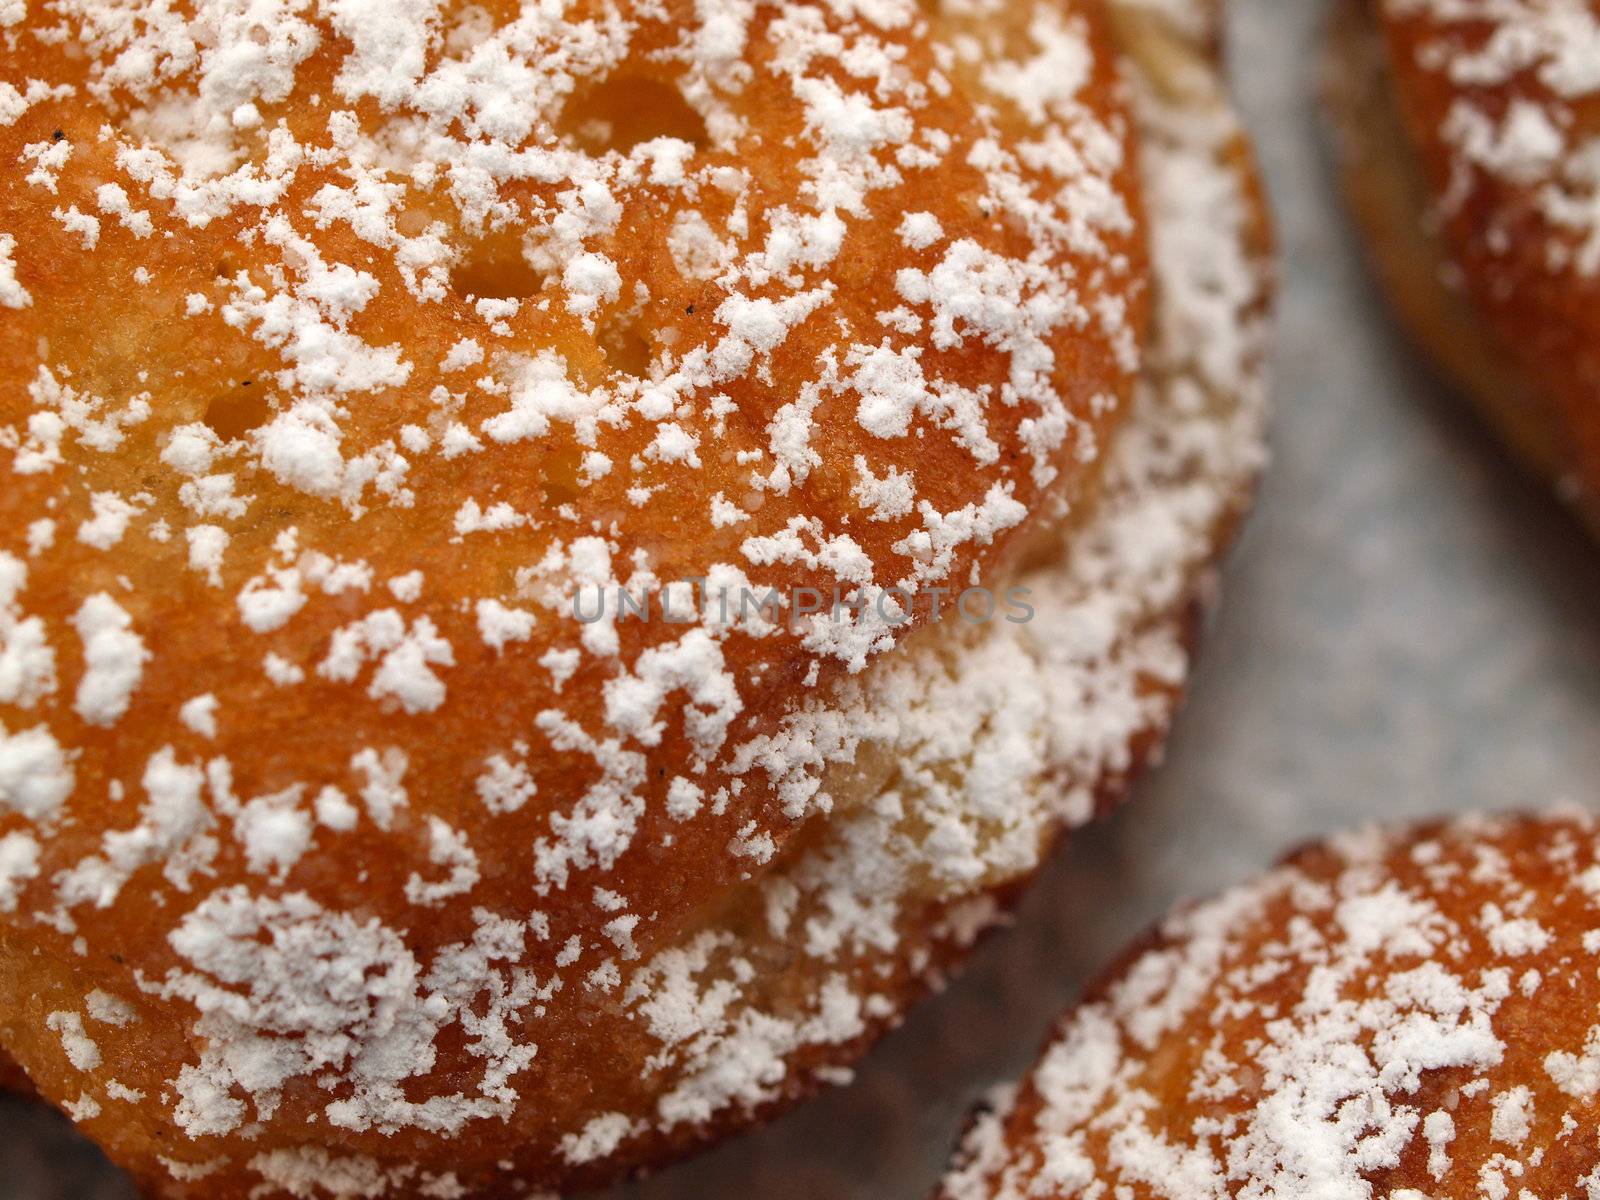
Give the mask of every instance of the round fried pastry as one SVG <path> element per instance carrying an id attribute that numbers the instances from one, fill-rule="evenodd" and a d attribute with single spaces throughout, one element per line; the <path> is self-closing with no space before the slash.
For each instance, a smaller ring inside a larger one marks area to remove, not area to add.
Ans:
<path id="1" fill-rule="evenodd" d="M 99 109 L 70 128 L 50 203 L 63 277 L 22 240 L 10 249 L 29 322 L 59 303 L 71 353 L 90 361 L 28 381 L 10 452 L 26 488 L 1 497 L 11 576 L 4 649 L 52 648 L 0 707 L 7 911 L 0 923 L 0 1044 L 152 1193 L 170 1196 L 509 1195 L 595 1183 L 743 1127 L 837 1075 L 990 925 L 1058 833 L 1110 800 L 1158 742 L 1181 692 L 1195 613 L 1260 466 L 1268 244 L 1260 193 L 1216 77 L 1211 9 L 1118 8 L 1114 44 L 1098 3 L 933 12 L 795 7 L 756 10 L 741 53 L 726 58 L 732 6 L 635 13 L 640 30 L 521 26 L 496 9 L 443 14 L 411 54 L 400 26 L 318 16 L 313 47 L 266 29 L 207 30 L 199 45 L 298 61 L 287 98 L 261 91 L 230 161 L 156 94 L 238 99 L 177 60 L 136 108 L 123 94 L 124 31 L 83 24 L 98 105 L 148 113 L 125 135 Z M 900 627 L 573 620 L 572 591 L 627 577 L 641 590 L 728 565 L 786 593 L 858 582 L 1031 588 L 1035 619 Z M 473 80 L 537 61 L 596 77 L 542 106 L 527 144 Z M 97 173 L 141 171 L 138 210 L 173 223 L 171 278 L 118 279 L 150 250 Z M 123 715 L 95 725 L 111 666 L 142 645 Z M 1118 46 L 1137 85 L 1138 158 L 1112 82 Z M 588 172 L 622 191 L 616 229 L 602 227 Z M 41 183 L 12 183 L 12 211 L 39 215 Z M 31 100 L 39 130 L 85 95 Z M 293 101 L 352 94 L 353 121 Z M 1157 277 L 1146 335 L 1145 207 Z M 58 463 L 36 434 L 59 412 Z M 644 39 L 621 64 L 604 52 L 620 36 Z M 219 197 L 263 212 L 209 215 Z"/>
<path id="2" fill-rule="evenodd" d="M 1589 814 L 1571 812 L 1539 817 L 1470 817 L 1390 831 L 1370 829 L 1311 846 L 1256 881 L 1176 913 L 1127 953 L 1063 1022 L 1030 1075 L 968 1131 L 959 1164 L 940 1189 L 943 1200 L 1121 1196 L 1131 1200 L 1199 1200 L 1203 1197 L 1376 1196 L 1398 1200 L 1474 1196 L 1583 1196 L 1600 1184 L 1600 1111 L 1594 1058 L 1600 1041 L 1596 914 L 1600 909 L 1600 824 Z"/>

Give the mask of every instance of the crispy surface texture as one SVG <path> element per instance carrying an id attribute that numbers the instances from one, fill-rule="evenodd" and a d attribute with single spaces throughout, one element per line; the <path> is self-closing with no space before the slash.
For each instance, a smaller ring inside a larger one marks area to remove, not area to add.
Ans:
<path id="1" fill-rule="evenodd" d="M 1600 171 L 1600 5 L 1591 0 L 1550 4 L 1508 0 L 1344 0 L 1332 29 L 1327 95 L 1336 120 L 1347 195 L 1368 242 L 1381 281 L 1412 336 L 1472 396 L 1519 456 L 1553 481 L 1596 531 L 1600 529 Z"/>
<path id="2" fill-rule="evenodd" d="M 1261 193 L 1216 82 L 1211 10 L 1052 2 L 926 13 L 908 6 L 571 5 L 562 10 L 340 4 L 126 11 L 92 2 L 31 6 L 1 31 L 0 151 L 26 165 L 0 185 L 0 938 L 0 1046 L 154 1195 L 507 1196 L 598 1182 L 736 1130 L 830 1079 L 954 963 L 1066 828 L 1114 797 L 1159 739 L 1182 690 L 1193 618 L 1261 463 L 1261 346 L 1270 275 Z M 820 620 L 576 621 L 571 602 L 708 575 L 722 588 L 1029 587 L 1034 622 L 935 620 Z"/>
<path id="3" fill-rule="evenodd" d="M 1132 1200 L 1197 1200 L 1217 1196 L 1584 1197 L 1600 1186 L 1600 1105 L 1595 1062 L 1600 1046 L 1597 912 L 1600 908 L 1600 824 L 1584 813 L 1532 818 L 1471 818 L 1395 831 L 1366 830 L 1305 849 L 1259 880 L 1174 915 L 1125 957 L 1063 1023 L 1038 1064 L 999 1112 L 979 1117 L 941 1194 L 947 1200 L 1117 1196 Z"/>

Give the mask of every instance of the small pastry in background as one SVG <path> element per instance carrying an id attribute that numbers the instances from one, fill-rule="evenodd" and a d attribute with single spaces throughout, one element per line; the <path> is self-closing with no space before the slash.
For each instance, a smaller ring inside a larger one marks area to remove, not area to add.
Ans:
<path id="1" fill-rule="evenodd" d="M 1469 818 L 1393 831 L 1359 831 L 1303 850 L 1262 878 L 1175 914 L 1128 954 L 1065 1020 L 1027 1078 L 969 1130 L 958 1165 L 941 1186 L 942 1200 L 1136 1197 L 1141 1200 L 1200 1200 L 1211 1197 L 1580 1198 L 1600 1195 L 1600 826 L 1592 816 L 1566 813 L 1544 817 Z"/>
<path id="2" fill-rule="evenodd" d="M 1344 189 L 1382 286 L 1410 335 L 1473 399 L 1519 456 L 1550 480 L 1596 531 L 1600 531 L 1600 2 L 1535 3 L 1530 0 L 1344 0 L 1331 30 L 1325 89 L 1335 126 Z"/>

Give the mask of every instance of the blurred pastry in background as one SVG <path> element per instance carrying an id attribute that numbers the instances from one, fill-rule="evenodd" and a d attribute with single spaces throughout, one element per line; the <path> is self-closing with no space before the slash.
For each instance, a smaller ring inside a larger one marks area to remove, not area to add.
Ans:
<path id="1" fill-rule="evenodd" d="M 1343 186 L 1382 286 L 1408 332 L 1483 411 L 1504 440 L 1600 533 L 1600 4 L 1593 0 L 1342 0 L 1331 29 L 1324 87 L 1335 126 Z"/>

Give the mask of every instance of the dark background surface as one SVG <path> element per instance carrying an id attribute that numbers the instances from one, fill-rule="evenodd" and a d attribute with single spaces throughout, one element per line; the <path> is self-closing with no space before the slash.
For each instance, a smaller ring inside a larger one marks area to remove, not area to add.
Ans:
<path id="1" fill-rule="evenodd" d="M 1077 838 L 1031 893 L 1013 929 L 995 935 L 948 993 L 924 1006 L 859 1068 L 855 1085 L 831 1092 L 770 1127 L 604 1200 L 920 1200 L 933 1182 L 972 1102 L 1028 1065 L 1055 1017 L 1122 945 L 1178 898 L 1214 891 L 1259 869 L 1298 841 L 1365 819 L 1402 817 L 1478 807 L 1513 808 L 1600 799 L 1600 555 L 1538 486 L 1511 468 L 1464 408 L 1415 361 L 1386 324 L 1338 206 L 1312 94 L 1323 0 L 1234 0 L 1234 68 L 1238 91 L 1256 132 L 1278 213 L 1285 279 L 1277 353 L 1275 462 L 1228 581 L 1191 698 L 1165 763 L 1114 820 Z M 0 1200 L 113 1200 L 133 1193 L 51 1113 L 0 1100 Z"/>

